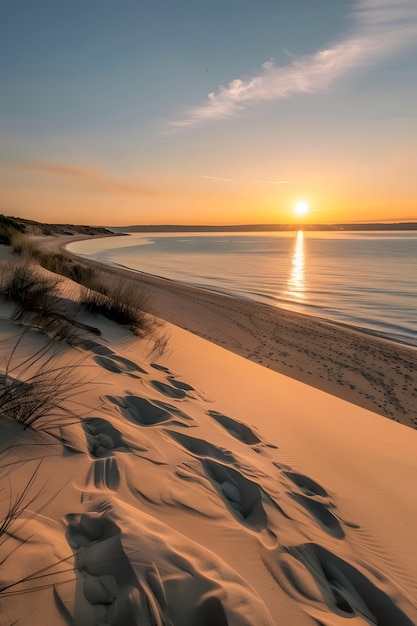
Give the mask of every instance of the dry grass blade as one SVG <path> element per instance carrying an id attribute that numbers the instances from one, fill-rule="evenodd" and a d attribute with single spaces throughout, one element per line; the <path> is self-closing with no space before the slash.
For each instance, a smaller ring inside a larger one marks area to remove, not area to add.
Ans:
<path id="1" fill-rule="evenodd" d="M 58 339 L 70 340 L 74 336 L 75 331 L 71 317 L 65 309 L 63 302 L 58 293 L 59 280 L 46 277 L 28 263 L 15 265 L 9 276 L 5 278 L 1 286 L 0 291 L 5 298 L 14 302 L 15 306 L 11 319 L 18 323 L 34 327 Z"/>
<path id="2" fill-rule="evenodd" d="M 105 285 L 99 286 L 97 291 L 86 289 L 82 290 L 81 297 L 81 302 L 88 311 L 94 314 L 100 314 L 109 319 L 127 327 L 138 335 L 143 335 L 151 326 L 151 317 L 147 311 L 149 307 L 148 303 L 148 299 L 144 293 L 137 289 L 137 285 L 127 280 L 117 281 L 119 282 L 112 281 Z"/>
<path id="3" fill-rule="evenodd" d="M 12 489 L 9 488 L 8 506 L 6 512 L 0 517 L 0 545 L 4 543 L 4 537 L 8 535 L 9 530 L 14 521 L 19 518 L 26 509 L 34 502 L 41 492 L 36 493 L 36 494 L 28 500 L 28 495 L 31 490 L 39 472 L 41 462 L 39 462 L 32 475 L 21 493 L 18 493 L 13 500 L 12 495 Z"/>
<path id="4" fill-rule="evenodd" d="M 68 364 L 64 366 L 56 365 L 54 353 L 48 354 L 51 350 L 51 343 L 47 345 L 34 354 L 16 364 L 18 348 L 22 339 L 22 335 L 7 359 L 4 372 L 0 374 L 0 415 L 23 424 L 25 428 L 34 428 L 50 432 L 59 426 L 78 419 L 69 406 L 75 404 L 74 397 L 85 386 L 86 380 L 77 376 L 82 361 Z"/>

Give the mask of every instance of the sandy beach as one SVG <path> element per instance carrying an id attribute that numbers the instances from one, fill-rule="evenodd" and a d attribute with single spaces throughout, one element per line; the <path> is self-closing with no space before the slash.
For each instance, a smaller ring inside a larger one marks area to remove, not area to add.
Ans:
<path id="1" fill-rule="evenodd" d="M 238 299 L 221 294 L 195 288 L 156 276 L 101 264 L 89 259 L 87 263 L 110 276 L 123 276 L 133 281 L 132 289 L 140 289 L 148 296 L 152 312 L 159 317 L 263 366 L 317 388 L 413 428 L 417 428 L 417 349 L 348 327 L 283 309 Z M 47 243 L 49 249 L 58 250 L 80 260 L 64 248 L 73 239 L 64 239 Z"/>
<path id="2" fill-rule="evenodd" d="M 0 451 L 2 483 L 0 549 L 0 612 L 2 624 L 110 625 L 233 626 L 329 626 L 379 624 L 383 626 L 410 626 L 417 623 L 417 543 L 414 523 L 417 518 L 416 397 L 415 350 L 324 321 L 191 288 L 159 278 L 87 262 L 107 275 L 128 276 L 133 289 L 145 289 L 157 320 L 153 332 L 142 338 L 106 319 L 79 311 L 77 321 L 100 330 L 100 335 L 80 330 L 72 344 L 51 339 L 29 326 L 19 342 L 23 328 L 11 320 L 12 303 L 0 303 L 3 389 L 11 379 L 30 385 L 51 370 L 54 381 L 64 371 L 66 385 L 56 406 L 28 429 L 4 411 L 0 419 Z M 77 299 L 77 285 L 63 281 L 63 296 Z M 63 248 L 65 238 L 42 243 L 44 250 Z"/>

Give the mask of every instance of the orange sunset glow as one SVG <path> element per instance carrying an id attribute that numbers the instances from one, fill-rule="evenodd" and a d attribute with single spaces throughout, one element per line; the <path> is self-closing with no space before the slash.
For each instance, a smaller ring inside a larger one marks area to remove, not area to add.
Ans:
<path id="1" fill-rule="evenodd" d="M 417 253 L 417 0 L 0 0 L 0 626 L 417 626 Z"/>
<path id="2" fill-rule="evenodd" d="M 166 7 L 169 29 L 160 33 L 160 15 L 149 8 L 139 19 L 138 8 L 123 0 L 126 9 L 85 7 L 76 1 L 72 17 L 52 7 L 37 10 L 26 0 L 26 13 L 8 5 L 8 26 L 0 44 L 6 64 L 0 72 L 4 96 L 0 119 L 0 188 L 3 212 L 41 221 L 94 223 L 98 225 L 290 223 L 323 223 L 410 220 L 416 218 L 415 181 L 417 128 L 414 107 L 417 95 L 414 24 L 411 7 L 398 8 L 410 25 L 406 35 L 392 18 L 383 1 L 355 0 L 326 12 L 302 0 L 292 7 L 261 5 L 233 16 L 217 2 L 199 22 L 198 11 L 181 5 L 178 14 Z M 309 211 L 293 210 L 303 200 L 309 205 Z M 307 26 L 299 32 L 300 15 Z"/>

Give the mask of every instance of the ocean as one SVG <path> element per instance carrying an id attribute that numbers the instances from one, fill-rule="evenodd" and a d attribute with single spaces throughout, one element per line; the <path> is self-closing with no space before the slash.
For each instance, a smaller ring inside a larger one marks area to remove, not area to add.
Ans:
<path id="1" fill-rule="evenodd" d="M 289 309 L 378 333 L 393 340 L 417 346 L 417 232 L 357 232 L 300 232 L 237 233 L 136 233 L 124 236 L 75 242 L 67 247 L 72 252 L 117 266 L 122 266 L 238 297 Z"/>

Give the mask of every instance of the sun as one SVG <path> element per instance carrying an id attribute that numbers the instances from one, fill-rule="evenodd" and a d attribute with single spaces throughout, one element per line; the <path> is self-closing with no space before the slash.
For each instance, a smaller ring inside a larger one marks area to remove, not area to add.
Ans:
<path id="1" fill-rule="evenodd" d="M 294 213 L 298 216 L 306 216 L 309 211 L 309 206 L 307 202 L 303 201 L 299 201 L 295 204 L 294 209 Z"/>

